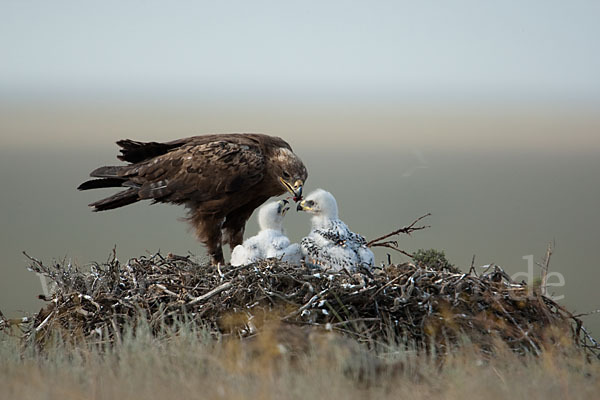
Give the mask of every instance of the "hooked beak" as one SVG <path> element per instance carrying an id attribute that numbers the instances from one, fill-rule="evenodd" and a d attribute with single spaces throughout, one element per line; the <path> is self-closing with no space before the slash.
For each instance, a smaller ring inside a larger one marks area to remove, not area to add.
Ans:
<path id="1" fill-rule="evenodd" d="M 297 202 L 301 200 L 302 198 L 302 194 L 303 184 L 302 180 L 299 180 L 295 181 L 293 185 L 282 178 L 280 177 L 280 181 L 287 191 L 291 193 L 293 196 L 293 200 Z"/>

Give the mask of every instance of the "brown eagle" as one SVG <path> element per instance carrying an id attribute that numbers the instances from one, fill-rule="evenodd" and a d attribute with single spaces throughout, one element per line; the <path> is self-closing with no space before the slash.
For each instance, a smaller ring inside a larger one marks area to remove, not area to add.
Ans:
<path id="1" fill-rule="evenodd" d="M 224 263 L 222 243 L 229 243 L 232 249 L 243 242 L 244 226 L 254 210 L 269 198 L 289 191 L 297 202 L 302 198 L 302 188 L 307 176 L 307 170 L 299 157 L 294 154 L 289 144 L 281 138 L 260 134 L 214 134 L 186 138 L 164 143 L 123 140 L 116 142 L 121 148 L 118 158 L 129 165 L 101 167 L 89 173 L 91 177 L 100 178 L 86 181 L 77 188 L 81 190 L 111 187 L 123 187 L 127 189 L 89 205 L 95 211 L 109 210 L 147 199 L 157 203 L 184 204 L 189 210 L 188 220 L 195 229 L 198 239 L 206 245 L 213 264 Z"/>

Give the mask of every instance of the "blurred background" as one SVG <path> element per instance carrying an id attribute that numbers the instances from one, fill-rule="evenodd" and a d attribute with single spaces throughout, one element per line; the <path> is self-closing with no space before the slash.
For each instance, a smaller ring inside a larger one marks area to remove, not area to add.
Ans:
<path id="1" fill-rule="evenodd" d="M 593 1 L 484 2 L 473 0 L 438 2 L 381 1 L 377 2 L 314 1 L 292 2 L 263 1 L 177 2 L 108 0 L 93 3 L 76 1 L 0 1 L 0 310 L 11 317 L 36 312 L 43 303 L 35 298 L 42 290 L 39 279 L 27 270 L 22 250 L 47 263 L 64 260 L 80 265 L 106 260 L 114 246 L 121 260 L 157 251 L 204 256 L 204 251 L 180 218 L 185 216 L 184 208 L 141 203 L 111 212 L 91 213 L 86 205 L 113 191 L 78 192 L 76 188 L 97 166 L 117 163 L 116 139 L 163 141 L 205 133 L 262 132 L 285 138 L 310 169 L 306 189 L 325 188 L 337 197 L 341 218 L 369 240 L 398 228 L 431 211 L 430 228 L 399 240 L 402 249 L 434 248 L 445 251 L 450 261 L 467 271 L 475 254 L 475 266 L 497 263 L 511 274 L 528 273 L 528 256 L 541 263 L 548 243 L 556 243 L 549 269 L 562 275 L 553 277 L 551 292 L 572 311 L 587 312 L 600 308 L 598 251 L 600 151 L 600 3 Z M 285 222 L 291 240 L 298 241 L 309 231 L 309 217 L 291 212 Z M 600 335 L 600 315 L 584 317 L 594 334 Z M 246 231 L 248 236 L 257 232 L 254 216 Z M 386 250 L 376 250 L 377 262 L 386 261 Z M 406 260 L 401 254 L 391 254 L 394 262 Z"/>

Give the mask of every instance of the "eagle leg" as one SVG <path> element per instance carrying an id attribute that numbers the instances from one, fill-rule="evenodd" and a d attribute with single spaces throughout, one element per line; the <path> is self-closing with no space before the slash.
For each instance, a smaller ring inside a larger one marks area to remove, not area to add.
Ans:
<path id="1" fill-rule="evenodd" d="M 214 225 L 218 229 L 211 229 L 210 234 L 204 242 L 207 248 L 208 253 L 210 257 L 211 264 L 214 265 L 221 264 L 225 264 L 224 259 L 221 242 L 222 238 L 220 227 L 220 223 Z"/>
<path id="2" fill-rule="evenodd" d="M 224 265 L 225 263 L 221 245 L 220 245 L 212 252 L 209 251 L 210 261 L 211 261 L 211 265 L 215 266 L 218 265 Z"/>
<path id="3" fill-rule="evenodd" d="M 222 230 L 224 235 L 223 243 L 228 243 L 232 250 L 238 245 L 243 244 L 243 237 L 245 230 L 245 225 L 255 209 L 265 202 L 270 197 L 261 197 L 229 213 L 226 217 L 225 221 L 222 226 Z"/>
<path id="4" fill-rule="evenodd" d="M 241 245 L 243 242 L 243 237 L 245 229 L 245 226 L 242 226 L 241 229 L 232 229 L 228 228 L 224 230 L 224 243 L 229 244 L 232 251 L 237 245 Z"/>
<path id="5" fill-rule="evenodd" d="M 232 250 L 238 245 L 243 244 L 243 237 L 245 230 L 245 224 L 248 218 L 244 219 L 243 218 L 232 220 L 228 217 L 224 224 L 222 229 L 223 239 L 224 244 L 229 244 Z"/>
<path id="6" fill-rule="evenodd" d="M 224 264 L 224 259 L 221 242 L 222 240 L 222 235 L 221 228 L 223 224 L 223 217 L 213 216 L 208 216 L 204 214 L 196 212 L 191 214 L 188 220 L 195 230 L 199 241 L 205 244 L 212 265 Z"/>

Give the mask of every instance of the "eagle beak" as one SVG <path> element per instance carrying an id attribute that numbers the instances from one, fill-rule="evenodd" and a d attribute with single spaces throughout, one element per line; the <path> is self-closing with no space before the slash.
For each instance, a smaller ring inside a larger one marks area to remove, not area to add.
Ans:
<path id="1" fill-rule="evenodd" d="M 302 180 L 297 180 L 293 185 L 288 182 L 282 178 L 280 177 L 280 181 L 285 188 L 293 195 L 293 200 L 297 202 L 301 200 L 302 198 L 302 194 L 303 184 Z"/>

